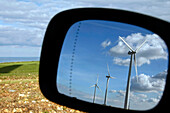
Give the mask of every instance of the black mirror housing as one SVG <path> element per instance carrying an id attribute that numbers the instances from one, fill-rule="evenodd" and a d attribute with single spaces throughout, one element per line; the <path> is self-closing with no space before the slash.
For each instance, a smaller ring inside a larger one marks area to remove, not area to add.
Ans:
<path id="1" fill-rule="evenodd" d="M 72 108 L 87 112 L 112 112 L 121 113 L 125 112 L 129 113 L 138 112 L 160 112 L 163 110 L 170 111 L 167 105 L 169 104 L 170 98 L 168 95 L 170 95 L 169 91 L 168 90 L 170 86 L 169 84 L 170 82 L 168 75 L 167 76 L 165 88 L 162 98 L 157 106 L 152 109 L 144 111 L 125 110 L 120 108 L 117 108 L 95 104 L 87 102 L 74 98 L 65 95 L 58 92 L 57 87 L 56 81 L 58 64 L 62 46 L 67 32 L 71 26 L 75 23 L 79 21 L 86 20 L 103 20 L 119 22 L 130 24 L 142 27 L 147 29 L 159 35 L 164 41 L 169 49 L 169 43 L 168 38 L 170 35 L 170 23 L 164 21 L 156 18 L 137 13 L 120 10 L 111 9 L 95 8 L 84 8 L 80 9 L 75 9 L 64 11 L 54 16 L 50 22 L 48 26 L 45 34 L 42 48 L 40 61 L 39 76 L 39 80 L 40 88 L 44 96 L 51 101 Z M 168 72 L 169 74 L 169 70 L 168 68 Z"/>

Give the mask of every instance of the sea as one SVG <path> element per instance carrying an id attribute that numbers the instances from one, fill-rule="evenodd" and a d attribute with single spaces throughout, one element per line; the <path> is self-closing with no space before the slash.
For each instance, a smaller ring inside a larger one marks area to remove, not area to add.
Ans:
<path id="1" fill-rule="evenodd" d="M 40 61 L 40 57 L 0 57 L 0 63 L 11 62 L 16 62 L 29 61 Z"/>

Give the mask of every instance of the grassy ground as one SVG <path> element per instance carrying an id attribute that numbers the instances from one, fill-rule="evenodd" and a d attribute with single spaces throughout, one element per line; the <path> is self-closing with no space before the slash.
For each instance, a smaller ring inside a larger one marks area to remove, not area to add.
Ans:
<path id="1" fill-rule="evenodd" d="M 4 63 L 0 63 L 0 79 L 15 78 L 15 79 L 22 78 L 30 78 L 34 79 L 38 77 L 39 62 L 37 61 L 32 61 L 30 62 L 20 62 Z"/>
<path id="2" fill-rule="evenodd" d="M 34 61 L 30 62 L 22 62 L 4 63 L 0 63 L 0 113 L 4 113 L 3 112 L 7 113 L 11 113 L 16 112 L 23 113 L 61 113 L 80 112 L 80 111 L 68 108 L 64 106 L 59 105 L 49 101 L 43 96 L 39 88 L 38 80 L 38 76 L 39 62 L 37 61 Z"/>

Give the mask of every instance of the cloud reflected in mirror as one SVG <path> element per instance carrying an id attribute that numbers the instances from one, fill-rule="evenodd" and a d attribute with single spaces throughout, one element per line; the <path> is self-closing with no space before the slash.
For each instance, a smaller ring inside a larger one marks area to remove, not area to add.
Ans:
<path id="1" fill-rule="evenodd" d="M 128 24 L 116 22 L 97 20 L 86 20 L 75 23 L 71 26 L 66 35 L 62 49 L 60 57 L 58 70 L 57 75 L 57 88 L 59 92 L 68 96 L 72 97 L 93 103 L 121 108 L 126 109 L 141 110 L 145 110 L 150 109 L 156 106 L 159 102 L 163 94 L 164 88 L 166 83 L 166 79 L 168 67 L 168 49 L 164 41 L 156 34 L 151 31 L 145 29 L 140 27 Z"/>

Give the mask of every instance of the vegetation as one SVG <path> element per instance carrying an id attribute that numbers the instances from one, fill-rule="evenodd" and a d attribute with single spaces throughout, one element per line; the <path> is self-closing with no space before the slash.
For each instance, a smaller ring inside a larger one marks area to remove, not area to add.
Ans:
<path id="1" fill-rule="evenodd" d="M 31 61 L 29 62 L 16 62 L 4 63 L 0 63 L 0 79 L 13 78 L 30 78 L 34 79 L 39 76 L 36 75 L 38 75 L 39 63 L 38 61 Z"/>

